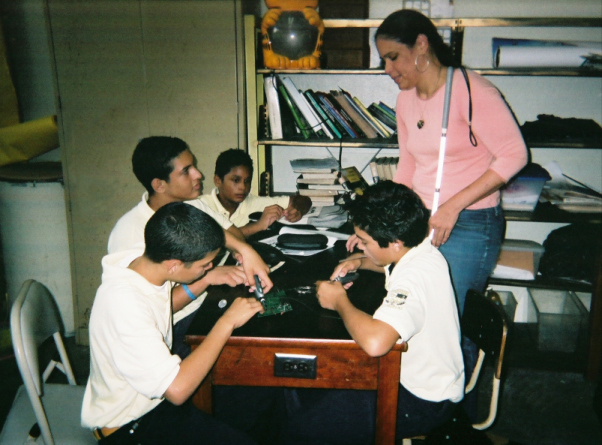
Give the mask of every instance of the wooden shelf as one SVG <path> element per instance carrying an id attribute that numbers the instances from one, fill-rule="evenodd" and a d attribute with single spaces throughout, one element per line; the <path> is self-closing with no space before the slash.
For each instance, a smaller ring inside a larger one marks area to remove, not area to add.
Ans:
<path id="1" fill-rule="evenodd" d="M 535 280 L 526 280 L 508 279 L 494 278 L 490 277 L 488 280 L 488 285 L 501 285 L 532 288 L 549 289 L 570 290 L 580 292 L 586 292 L 590 293 L 593 292 L 593 287 L 591 284 L 583 282 L 576 282 L 558 279 L 545 278 L 538 275 Z"/>
<path id="2" fill-rule="evenodd" d="M 560 209 L 552 204 L 539 202 L 536 206 L 533 212 L 521 211 L 514 211 L 504 210 L 504 215 L 507 221 L 513 221 L 538 222 L 559 223 L 593 223 L 598 224 L 602 223 L 602 213 L 586 213 L 570 212 Z"/>
<path id="3" fill-rule="evenodd" d="M 515 68 L 511 69 L 491 68 L 476 68 L 466 67 L 473 71 L 482 75 L 489 76 L 522 76 L 526 77 L 535 76 L 560 77 L 591 77 L 595 78 L 602 77 L 602 70 L 587 70 L 576 68 Z M 358 69 L 286 69 L 288 70 L 281 69 L 277 70 L 262 68 L 257 70 L 257 74 L 301 74 L 324 75 L 386 75 L 383 69 L 376 68 Z"/>
<path id="4" fill-rule="evenodd" d="M 577 27 L 602 27 L 602 18 L 580 17 L 548 17 L 528 18 L 517 17 L 513 18 L 434 18 L 430 20 L 438 27 L 462 28 L 469 27 Z M 344 28 L 348 27 L 375 28 L 379 27 L 384 19 L 324 19 L 324 26 L 328 28 Z"/>
<path id="5" fill-rule="evenodd" d="M 358 139 L 321 139 L 309 138 L 311 139 L 287 140 L 261 140 L 257 141 L 257 145 L 297 146 L 337 147 L 355 147 L 381 149 L 384 148 L 398 148 L 398 143 L 396 138 L 390 138 L 386 139 L 380 138 L 368 139 L 364 138 Z"/>

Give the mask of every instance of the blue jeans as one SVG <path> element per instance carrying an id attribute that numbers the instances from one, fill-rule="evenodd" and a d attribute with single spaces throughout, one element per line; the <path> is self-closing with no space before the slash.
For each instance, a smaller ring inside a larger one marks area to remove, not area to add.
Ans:
<path id="1" fill-rule="evenodd" d="M 465 297 L 468 289 L 474 289 L 480 292 L 484 292 L 488 278 L 495 266 L 501 246 L 504 229 L 504 219 L 501 206 L 476 210 L 462 210 L 447 242 L 440 246 L 439 250 L 448 262 L 452 281 L 456 295 L 460 316 L 463 312 Z"/>
<path id="2" fill-rule="evenodd" d="M 473 289 L 479 292 L 484 292 L 487 281 L 496 264 L 502 241 L 505 224 L 501 206 L 477 210 L 465 210 L 461 212 L 448 241 L 438 248 L 448 262 L 450 273 L 456 296 L 460 315 L 462 315 L 467 291 Z M 467 383 L 470 378 L 478 357 L 478 349 L 474 343 L 464 336 L 462 342 L 462 349 L 465 367 L 465 376 Z M 471 420 L 476 420 L 477 400 L 477 392 L 473 391 L 463 400 L 463 406 Z"/>

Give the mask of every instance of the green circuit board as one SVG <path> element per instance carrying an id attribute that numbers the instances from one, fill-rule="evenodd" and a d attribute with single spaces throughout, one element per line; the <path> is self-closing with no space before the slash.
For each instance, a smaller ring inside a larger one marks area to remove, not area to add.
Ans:
<path id="1" fill-rule="evenodd" d="M 291 304 L 285 301 L 286 297 L 285 291 L 276 291 L 278 292 L 270 293 L 265 295 L 265 306 L 264 313 L 259 313 L 257 317 L 263 317 L 282 314 L 293 310 Z"/>

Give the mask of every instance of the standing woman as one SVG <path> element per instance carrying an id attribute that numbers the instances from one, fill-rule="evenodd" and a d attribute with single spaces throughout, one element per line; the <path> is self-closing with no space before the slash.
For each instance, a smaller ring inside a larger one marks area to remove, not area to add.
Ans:
<path id="1" fill-rule="evenodd" d="M 503 236 L 504 220 L 500 203 L 500 188 L 527 163 L 527 150 L 516 121 L 497 88 L 487 80 L 474 72 L 467 71 L 467 81 L 459 68 L 453 74 L 448 130 L 439 207 L 429 220 L 429 228 L 432 232 L 432 244 L 438 247 L 449 264 L 461 314 L 467 290 L 472 288 L 482 292 L 497 260 Z M 376 44 L 386 72 L 400 88 L 396 106 L 398 137 L 400 151 L 398 169 L 393 180 L 411 188 L 420 196 L 427 208 L 432 209 L 439 150 L 447 71 L 454 63 L 450 48 L 445 44 L 430 19 L 415 10 L 399 10 L 388 16 L 379 27 L 375 35 Z M 472 124 L 469 119 L 469 102 L 472 106 Z"/>

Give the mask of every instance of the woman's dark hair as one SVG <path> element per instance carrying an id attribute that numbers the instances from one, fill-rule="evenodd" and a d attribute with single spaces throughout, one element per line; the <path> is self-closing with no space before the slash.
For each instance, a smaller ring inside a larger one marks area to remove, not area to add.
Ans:
<path id="1" fill-rule="evenodd" d="M 387 17 L 381 24 L 377 30 L 375 36 L 375 41 L 379 38 L 396 41 L 411 48 L 414 46 L 419 35 L 422 34 L 426 36 L 430 47 L 439 61 L 444 66 L 452 66 L 457 67 L 458 65 L 449 46 L 445 44 L 437 29 L 430 19 L 421 13 L 411 9 L 403 9 L 394 12 Z"/>
<path id="2" fill-rule="evenodd" d="M 146 224 L 144 236 L 146 245 L 144 254 L 147 258 L 155 263 L 173 259 L 179 260 L 186 264 L 201 260 L 209 253 L 224 246 L 225 238 L 223 229 L 215 220 L 205 213 L 191 205 L 181 202 L 174 202 L 163 206 L 155 212 Z"/>
<path id="3" fill-rule="evenodd" d="M 404 246 L 410 248 L 419 245 L 426 237 L 428 228 L 429 212 L 417 194 L 404 185 L 395 183 L 391 181 L 381 181 L 367 188 L 363 195 L 359 196 L 347 206 L 352 224 L 364 231 L 374 239 L 383 248 L 398 240 L 403 242 Z"/>
<path id="4" fill-rule="evenodd" d="M 251 176 L 253 175 L 253 163 L 251 158 L 246 151 L 232 148 L 220 153 L 216 161 L 215 173 L 219 178 L 223 180 L 226 174 L 227 174 L 235 167 L 243 166 L 247 168 Z"/>
<path id="5" fill-rule="evenodd" d="M 132 156 L 132 163 L 133 171 L 137 178 L 148 192 L 150 197 L 154 194 L 154 190 L 152 186 L 152 181 L 156 178 L 169 182 L 169 176 L 174 169 L 173 160 L 176 158 L 184 151 L 189 150 L 189 146 L 181 139 L 176 137 L 162 136 L 152 136 L 141 139 L 137 145 Z"/>

